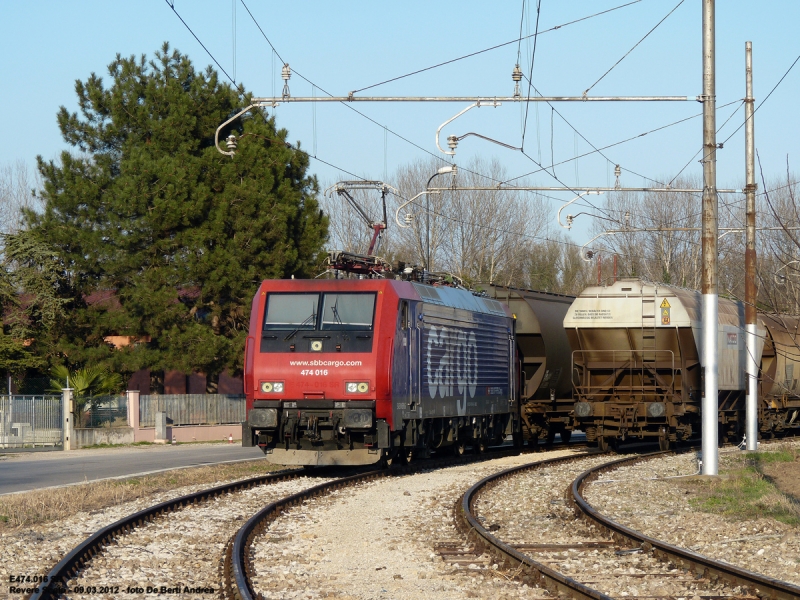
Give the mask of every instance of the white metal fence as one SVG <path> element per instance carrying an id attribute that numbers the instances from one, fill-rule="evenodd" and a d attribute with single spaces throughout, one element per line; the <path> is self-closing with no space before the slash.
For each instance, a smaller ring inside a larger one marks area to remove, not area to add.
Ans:
<path id="1" fill-rule="evenodd" d="M 207 394 L 176 394 L 174 395 L 149 395 L 140 397 L 139 406 L 139 422 L 141 427 L 155 427 L 155 412 L 166 412 L 169 424 L 174 425 L 236 424 L 246 421 L 245 395 Z"/>
<path id="2" fill-rule="evenodd" d="M 62 396 L 46 395 L 2 395 L 0 399 L 0 449 L 19 448 L 41 446 L 62 447 Z"/>

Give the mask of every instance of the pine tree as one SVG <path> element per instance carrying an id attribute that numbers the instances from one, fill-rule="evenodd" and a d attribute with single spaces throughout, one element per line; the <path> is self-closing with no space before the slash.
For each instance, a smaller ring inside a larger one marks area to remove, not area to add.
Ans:
<path id="1" fill-rule="evenodd" d="M 313 272 L 327 234 L 327 221 L 317 205 L 317 180 L 307 174 L 308 155 L 286 144 L 287 131 L 276 128 L 275 119 L 259 109 L 234 122 L 231 130 L 243 139 L 233 160 L 214 148 L 215 129 L 250 102 L 250 94 L 220 82 L 211 67 L 198 73 L 188 58 L 164 44 L 153 60 L 117 57 L 109 66 L 110 86 L 93 73 L 86 82 L 76 81 L 80 115 L 61 108 L 57 121 L 64 138 L 77 152 L 62 152 L 59 162 L 37 159 L 43 182 L 44 212 L 27 212 L 27 235 L 35 234 L 56 251 L 70 277 L 69 324 L 60 328 L 53 342 L 72 366 L 100 362 L 123 373 L 145 368 L 217 373 L 225 369 L 240 370 L 252 296 L 262 278 L 303 277 Z M 140 342 L 114 351 L 103 340 L 108 335 L 126 335 Z"/>

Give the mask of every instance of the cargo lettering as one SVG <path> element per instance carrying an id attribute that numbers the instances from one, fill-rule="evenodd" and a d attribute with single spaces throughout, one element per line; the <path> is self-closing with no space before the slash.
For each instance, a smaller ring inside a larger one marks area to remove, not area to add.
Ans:
<path id="1" fill-rule="evenodd" d="M 431 398 L 435 398 L 437 394 L 442 397 L 462 396 L 464 406 L 458 406 L 460 415 L 466 408 L 466 396 L 474 397 L 477 389 L 478 373 L 477 340 L 474 333 L 442 327 L 431 326 L 428 333 L 426 358 L 428 391 Z"/>

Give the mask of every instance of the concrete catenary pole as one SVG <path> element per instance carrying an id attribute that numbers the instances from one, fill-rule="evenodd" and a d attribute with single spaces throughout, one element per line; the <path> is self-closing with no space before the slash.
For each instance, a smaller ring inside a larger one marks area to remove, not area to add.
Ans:
<path id="1" fill-rule="evenodd" d="M 715 98 L 715 0 L 703 0 L 702 34 L 703 74 L 703 185 L 702 208 L 702 368 L 703 377 L 702 420 L 702 475 L 718 475 L 718 469 L 718 248 L 718 203 L 716 189 L 716 131 Z"/>
<path id="2" fill-rule="evenodd" d="M 746 399 L 746 447 L 748 451 L 757 451 L 758 420 L 757 389 L 758 365 L 756 361 L 757 343 L 756 330 L 757 316 L 756 305 L 757 297 L 756 274 L 756 218 L 755 195 L 757 187 L 755 180 L 754 119 L 754 106 L 752 72 L 752 42 L 748 41 L 745 46 L 746 70 L 745 131 L 746 181 L 745 193 L 746 197 L 746 240 L 745 263 L 745 301 L 747 394 Z"/>

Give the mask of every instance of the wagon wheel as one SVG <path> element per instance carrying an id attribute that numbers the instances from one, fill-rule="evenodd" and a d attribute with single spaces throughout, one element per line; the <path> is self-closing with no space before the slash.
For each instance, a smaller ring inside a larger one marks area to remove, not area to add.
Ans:
<path id="1" fill-rule="evenodd" d="M 452 451 L 455 456 L 464 456 L 466 449 L 466 443 L 462 440 L 456 440 L 451 447 Z"/>
<path id="2" fill-rule="evenodd" d="M 670 441 L 668 433 L 663 426 L 659 431 L 659 436 L 658 441 L 660 451 L 666 451 L 670 449 Z"/>
<path id="3" fill-rule="evenodd" d="M 597 447 L 600 452 L 604 452 L 608 451 L 609 447 L 609 443 L 607 439 L 600 434 L 597 438 Z"/>

